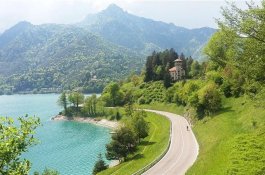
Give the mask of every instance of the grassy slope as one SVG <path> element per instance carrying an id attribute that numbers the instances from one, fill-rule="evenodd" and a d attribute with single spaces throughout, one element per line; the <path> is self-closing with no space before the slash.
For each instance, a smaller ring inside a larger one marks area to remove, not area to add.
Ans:
<path id="1" fill-rule="evenodd" d="M 156 158 L 166 149 L 169 138 L 170 124 L 169 120 L 159 115 L 151 113 L 148 113 L 148 117 L 146 119 L 150 124 L 150 133 L 148 137 L 144 139 L 143 144 L 139 145 L 139 149 L 135 155 L 130 158 L 131 160 L 123 163 L 115 167 L 106 170 L 98 174 L 103 175 L 122 175 L 131 174 L 135 172 L 151 162 Z"/>
<path id="2" fill-rule="evenodd" d="M 249 102 L 243 98 L 235 99 L 225 99 L 224 103 L 225 105 L 222 111 L 211 119 L 198 122 L 193 129 L 200 145 L 200 151 L 199 156 L 196 162 L 188 172 L 187 174 L 209 175 L 216 174 L 214 175 L 233 174 L 255 174 L 259 171 L 260 174 L 265 174 L 265 153 L 264 149 L 265 141 L 264 127 L 265 119 L 265 110 L 261 108 L 256 108 Z M 253 121 L 257 121 L 257 126 L 253 127 Z"/>
<path id="3" fill-rule="evenodd" d="M 206 175 L 243 174 L 241 175 L 254 174 L 265 175 L 265 109 L 261 108 L 257 108 L 247 99 L 243 97 L 236 99 L 232 98 L 223 100 L 223 109 L 211 118 L 205 118 L 204 120 L 197 122 L 193 129 L 200 145 L 200 153 L 197 160 L 187 173 L 189 175 Z M 184 108 L 173 104 L 160 104 L 144 105 L 140 107 L 145 108 L 154 109 L 176 113 L 182 115 L 184 112 Z M 255 121 L 257 126 L 252 126 Z"/>

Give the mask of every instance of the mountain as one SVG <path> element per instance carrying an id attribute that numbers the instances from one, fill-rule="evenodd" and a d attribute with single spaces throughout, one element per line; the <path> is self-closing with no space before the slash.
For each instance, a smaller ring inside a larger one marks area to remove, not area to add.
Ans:
<path id="1" fill-rule="evenodd" d="M 116 5 L 110 5 L 108 8 L 96 14 L 89 15 L 82 21 L 76 24 L 67 25 L 53 24 L 34 25 L 25 21 L 20 22 L 4 32 L 0 36 L 0 94 L 3 93 L 29 91 L 45 92 L 79 87 L 88 92 L 95 91 L 99 92 L 107 82 L 125 77 L 132 71 L 140 72 L 145 63 L 145 57 L 154 50 L 158 51 L 163 49 L 174 48 L 178 53 L 182 52 L 187 56 L 192 55 L 195 59 L 200 57 L 200 50 L 215 30 L 210 28 L 191 29 L 192 30 L 177 26 L 136 16 L 128 13 Z"/>
<path id="2" fill-rule="evenodd" d="M 154 50 L 162 50 L 170 48 L 174 48 L 178 53 L 183 52 L 188 56 L 192 56 L 195 58 L 201 57 L 200 53 L 201 49 L 205 44 L 209 38 L 216 30 L 211 28 L 206 27 L 197 29 L 187 29 L 183 27 L 179 27 L 174 25 L 141 17 L 136 16 L 128 13 L 119 7 L 113 4 L 106 9 L 96 14 L 89 15 L 81 22 L 78 25 L 87 29 L 94 33 L 96 33 L 113 43 L 135 50 L 144 54 L 150 54 Z"/>
<path id="3" fill-rule="evenodd" d="M 29 23 L 21 22 L 3 33 L 0 37 L 0 75 L 2 75 L 2 91 L 9 91 L 11 88 L 13 92 L 30 91 L 34 90 L 39 91 L 42 89 L 55 89 L 59 88 L 70 89 L 74 87 L 88 87 L 87 91 L 101 91 L 105 83 L 111 80 L 116 80 L 125 77 L 131 70 L 140 71 L 143 64 L 143 57 L 136 53 L 124 47 L 111 43 L 100 37 L 82 28 L 71 25 L 59 25 L 55 24 L 33 25 Z M 4 84 L 9 86 L 4 86 Z"/>

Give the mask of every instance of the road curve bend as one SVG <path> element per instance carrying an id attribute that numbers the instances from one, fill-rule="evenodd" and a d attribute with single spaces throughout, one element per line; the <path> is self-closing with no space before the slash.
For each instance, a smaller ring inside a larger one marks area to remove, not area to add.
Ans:
<path id="1" fill-rule="evenodd" d="M 171 141 L 170 146 L 168 151 L 162 159 L 156 164 L 144 173 L 144 175 L 184 175 L 186 171 L 190 168 L 195 161 L 198 155 L 199 147 L 196 139 L 186 119 L 182 116 L 167 112 L 154 110 L 147 110 L 145 111 L 157 113 L 164 116 L 168 118 L 171 122 Z M 189 130 L 187 132 L 187 126 L 189 126 Z"/>

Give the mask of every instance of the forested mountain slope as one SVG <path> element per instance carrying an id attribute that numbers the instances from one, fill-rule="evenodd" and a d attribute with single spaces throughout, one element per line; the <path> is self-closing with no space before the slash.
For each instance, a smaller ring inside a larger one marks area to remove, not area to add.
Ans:
<path id="1" fill-rule="evenodd" d="M 87 16 L 82 22 L 70 25 L 51 24 L 35 25 L 25 21 L 21 22 L 17 24 L 0 35 L 0 93 L 14 93 L 26 91 L 44 92 L 45 91 L 59 91 L 62 89 L 71 89 L 80 87 L 86 92 L 100 92 L 106 83 L 113 80 L 117 80 L 126 76 L 131 72 L 140 72 L 144 65 L 146 55 L 151 53 L 154 50 L 160 50 L 164 48 L 173 48 L 179 53 L 183 52 L 187 56 L 193 55 L 195 59 L 201 57 L 200 50 L 215 30 L 209 28 L 205 28 L 190 30 L 185 28 L 132 15 L 124 11 L 116 5 L 110 5 L 108 8 L 97 14 Z"/>
<path id="2" fill-rule="evenodd" d="M 100 37 L 95 35 L 84 29 L 75 26 L 50 24 L 36 26 L 26 22 L 21 22 L 4 33 L 0 38 L 0 73 L 14 92 L 44 88 L 72 88 L 64 86 L 82 87 L 93 82 L 89 81 L 94 77 L 93 83 L 101 86 L 99 81 L 106 81 L 109 79 L 118 79 L 128 74 L 132 70 L 140 70 L 142 66 L 141 61 L 142 57 L 134 52 L 121 46 L 116 45 L 109 42 Z"/>

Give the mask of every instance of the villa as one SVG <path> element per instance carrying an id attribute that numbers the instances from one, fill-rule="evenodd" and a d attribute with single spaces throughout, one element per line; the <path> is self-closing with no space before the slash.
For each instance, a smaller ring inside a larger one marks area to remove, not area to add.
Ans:
<path id="1" fill-rule="evenodd" d="M 185 70 L 183 68 L 183 60 L 182 60 L 179 58 L 174 61 L 175 62 L 175 66 L 169 69 L 170 75 L 173 81 L 177 81 L 183 79 L 184 79 L 185 75 Z"/>

